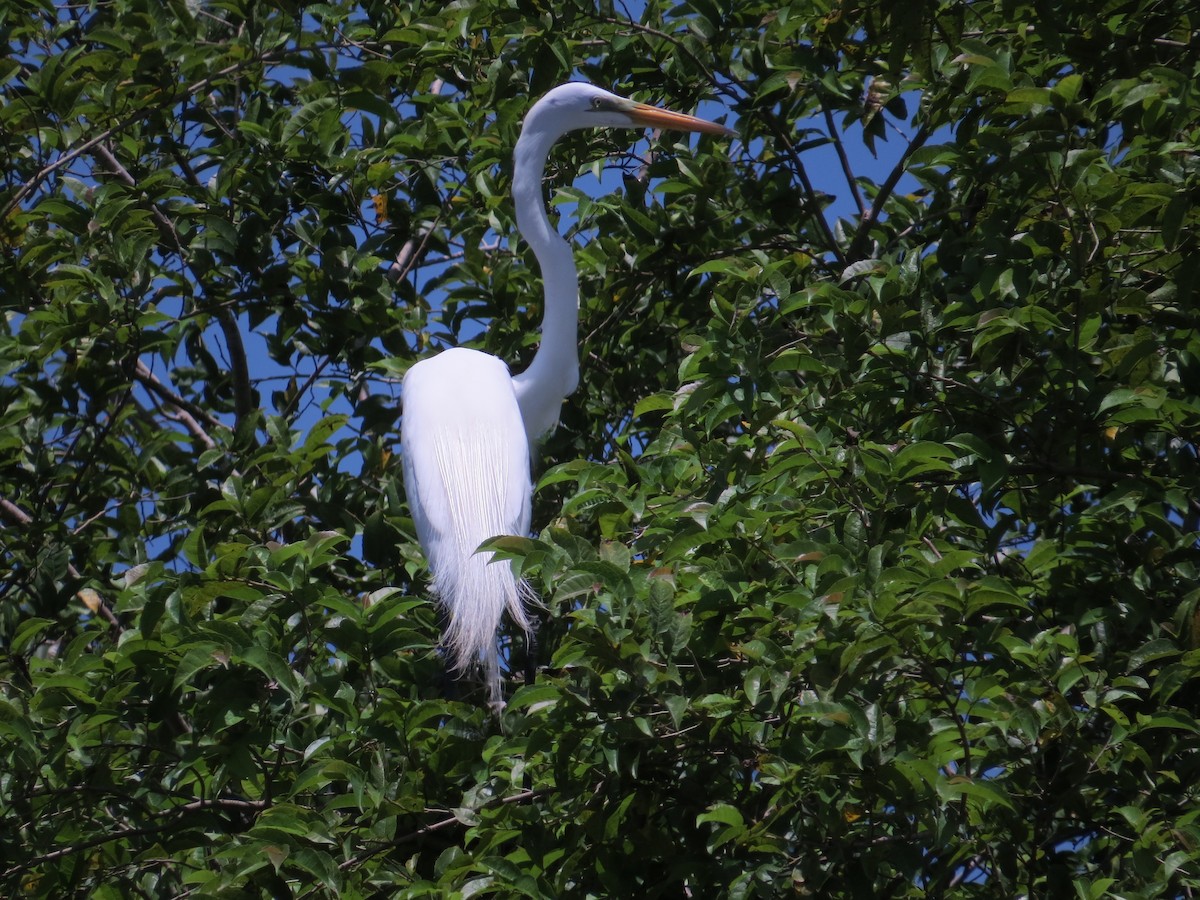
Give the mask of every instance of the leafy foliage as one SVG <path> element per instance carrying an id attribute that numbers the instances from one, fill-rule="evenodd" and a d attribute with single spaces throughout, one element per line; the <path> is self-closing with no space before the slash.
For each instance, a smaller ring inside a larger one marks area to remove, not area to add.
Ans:
<path id="1" fill-rule="evenodd" d="M 16 0 L 0 11 L 7 53 L 0 63 L 0 305 L 0 555 L 0 882 L 9 896 L 945 896 L 1186 896 L 1199 889 L 1200 516 L 1196 434 L 1200 434 L 1200 108 L 1196 13 L 1158 2 L 914 4 L 614 3 L 217 3 L 120 0 L 74 5 Z M 523 365 L 535 347 L 540 282 L 508 207 L 509 155 L 530 97 L 575 74 L 642 98 L 731 118 L 741 140 L 629 144 L 627 134 L 576 134 L 555 152 L 552 197 L 571 212 L 582 279 L 583 383 L 542 452 L 534 537 L 501 540 L 547 601 L 537 647 L 512 639 L 511 701 L 499 721 L 446 684 L 420 556 L 397 482 L 398 375 L 418 355 L 468 341 Z"/>

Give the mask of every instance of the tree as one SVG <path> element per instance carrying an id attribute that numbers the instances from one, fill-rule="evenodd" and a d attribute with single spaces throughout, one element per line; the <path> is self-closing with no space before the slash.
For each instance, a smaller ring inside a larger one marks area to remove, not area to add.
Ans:
<path id="1" fill-rule="evenodd" d="M 0 442 L 0 808 L 4 894 L 31 896 L 591 896 L 1190 895 L 1200 886 L 1198 533 L 1200 97 L 1195 13 L 1146 0 L 1105 3 L 723 4 L 345 3 L 23 3 L 0 13 L 8 53 L 0 64 L 0 303 Z M 616 132 L 574 135 L 554 156 L 553 196 L 573 209 L 583 287 L 584 381 L 541 453 L 534 536 L 500 541 L 546 599 L 538 646 L 511 635 L 510 704 L 498 720 L 470 695 L 452 700 L 437 649 L 438 628 L 399 484 L 397 374 L 433 348 L 468 341 L 521 365 L 536 345 L 537 271 L 515 234 L 507 194 L 509 155 L 530 98 L 574 74 L 639 97 L 731 115 L 742 141 L 638 142 Z M 601 175 L 606 190 L 570 186 L 580 171 Z"/>

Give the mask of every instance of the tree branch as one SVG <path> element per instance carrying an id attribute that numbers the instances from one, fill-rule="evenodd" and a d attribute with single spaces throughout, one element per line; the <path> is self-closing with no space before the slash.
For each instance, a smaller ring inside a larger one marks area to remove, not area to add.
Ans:
<path id="1" fill-rule="evenodd" d="M 922 125 L 911 141 L 901 158 L 880 187 L 870 211 L 864 216 L 860 225 L 855 234 L 848 251 L 846 261 L 850 263 L 859 261 L 863 256 L 871 227 L 878 221 L 884 205 L 893 193 L 898 182 L 907 170 L 906 165 L 912 154 L 922 146 L 932 134 L 932 129 L 927 125 Z"/>
<path id="2" fill-rule="evenodd" d="M 379 853 L 416 840 L 426 835 L 442 830 L 460 822 L 456 816 L 450 816 L 422 827 L 417 830 L 385 842 L 382 842 L 377 846 L 339 864 L 339 869 L 343 871 L 354 868 Z M 498 804 L 520 803 L 550 794 L 550 789 L 543 788 L 523 791 L 517 794 L 490 801 Z"/>
<path id="3" fill-rule="evenodd" d="M 117 829 L 58 849 L 8 868 L 0 877 L 9 878 L 42 864 L 48 862 L 82 852 L 100 845 L 133 837 L 149 836 L 163 831 L 174 825 L 176 821 L 168 821 L 163 823 L 134 828 Z M 158 818 L 169 818 L 176 820 L 189 813 L 210 809 L 220 809 L 243 812 L 259 812 L 267 808 L 267 800 L 255 801 L 218 798 L 209 800 L 199 799 L 158 813 Z"/>
<path id="4" fill-rule="evenodd" d="M 169 416 L 183 423 L 188 432 L 208 449 L 215 449 L 216 443 L 201 425 L 198 419 L 204 419 L 210 427 L 219 427 L 221 422 L 205 410 L 198 408 L 163 384 L 149 369 L 141 359 L 136 362 L 135 378 L 151 392 L 164 401 L 171 409 Z"/>
<path id="5" fill-rule="evenodd" d="M 857 184 L 851 164 L 843 143 L 839 135 L 831 112 L 822 99 L 821 108 L 831 140 L 836 152 L 845 177 L 860 215 L 866 217 L 866 204 Z"/>
<path id="6" fill-rule="evenodd" d="M 0 211 L 0 221 L 5 219 L 51 175 L 139 121 L 146 115 L 146 110 L 140 110 L 123 119 L 72 149 L 65 152 L 52 162 L 45 166 L 19 187 L 7 204 Z M 272 62 L 282 56 L 284 51 L 268 51 L 251 59 L 234 63 L 174 94 L 158 108 L 163 109 L 212 86 L 220 79 L 251 65 Z"/>

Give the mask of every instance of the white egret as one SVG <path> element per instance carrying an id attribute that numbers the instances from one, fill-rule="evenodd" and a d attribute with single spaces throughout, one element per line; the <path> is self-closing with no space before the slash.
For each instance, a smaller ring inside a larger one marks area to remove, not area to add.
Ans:
<path id="1" fill-rule="evenodd" d="M 544 303 L 540 346 L 527 370 L 512 377 L 502 360 L 474 349 L 454 348 L 412 365 L 403 381 L 402 443 L 405 487 L 416 530 L 432 574 L 432 589 L 448 616 L 444 638 L 455 670 L 463 671 L 474 662 L 480 666 L 494 707 L 502 705 L 497 633 L 505 609 L 526 634 L 531 630 L 525 607 L 533 593 L 505 560 L 490 565 L 492 552 L 476 552 L 482 542 L 499 535 L 528 535 L 531 515 L 531 449 L 535 441 L 555 427 L 563 400 L 575 390 L 578 380 L 578 279 L 570 244 L 560 236 L 546 213 L 542 185 L 547 155 L 554 142 L 569 131 L 600 126 L 639 127 L 729 135 L 729 129 L 711 122 L 628 100 L 589 84 L 568 82 L 549 91 L 527 112 L 514 153 L 513 194 L 519 231 L 538 259 L 544 284 Z"/>

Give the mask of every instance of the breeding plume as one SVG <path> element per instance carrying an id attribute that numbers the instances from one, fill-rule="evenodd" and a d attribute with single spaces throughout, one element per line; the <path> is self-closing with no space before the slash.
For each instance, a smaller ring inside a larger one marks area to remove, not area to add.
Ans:
<path id="1" fill-rule="evenodd" d="M 528 634 L 530 625 L 525 606 L 532 593 L 506 560 L 491 564 L 491 552 L 476 552 L 482 542 L 499 535 L 528 535 L 531 515 L 531 450 L 537 440 L 556 426 L 562 402 L 578 385 L 578 279 L 571 248 L 549 221 L 541 189 L 547 155 L 555 141 L 571 130 L 599 127 L 643 127 L 715 134 L 733 134 L 721 125 L 625 99 L 586 83 L 568 83 L 555 88 L 540 99 L 526 115 L 514 155 L 513 196 L 519 230 L 538 260 L 545 288 L 540 346 L 527 370 L 511 377 L 505 363 L 492 355 L 465 348 L 450 349 L 413 365 L 404 378 L 402 438 L 405 487 L 418 536 L 432 574 L 432 590 L 448 614 L 445 641 L 456 671 L 480 665 L 494 706 L 502 704 L 497 633 L 504 611 Z"/>

